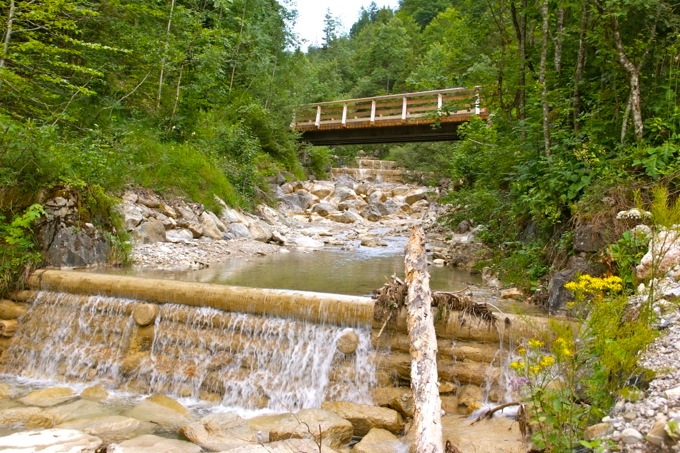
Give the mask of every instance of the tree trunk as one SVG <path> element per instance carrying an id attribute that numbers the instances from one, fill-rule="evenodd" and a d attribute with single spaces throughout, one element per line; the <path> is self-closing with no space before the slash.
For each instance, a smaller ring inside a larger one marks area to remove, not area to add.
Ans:
<path id="1" fill-rule="evenodd" d="M 583 77 L 583 73 L 586 61 L 586 35 L 589 16 L 589 12 L 588 8 L 589 4 L 589 0 L 584 0 L 583 4 L 579 36 L 579 45 L 575 72 L 574 75 L 573 122 L 575 132 L 579 132 L 580 128 L 580 120 L 579 120 L 581 104 L 581 85 Z"/>
<path id="2" fill-rule="evenodd" d="M 519 78 L 518 101 L 518 118 L 523 125 L 526 118 L 526 12 L 527 0 L 522 0 L 521 6 L 522 8 L 521 14 L 519 14 L 513 0 L 511 3 L 511 10 L 513 22 L 518 41 L 519 65 Z M 526 139 L 526 129 L 522 125 L 522 139 Z"/>
<path id="3" fill-rule="evenodd" d="M 10 0 L 9 6 L 9 10 L 6 29 L 5 36 L 3 42 L 3 51 L 1 56 L 0 54 L 0 67 L 4 67 L 6 64 L 6 59 L 9 52 L 9 47 L 11 40 L 11 36 L 13 29 L 13 22 L 15 14 L 15 9 L 16 5 L 14 0 Z"/>
<path id="4" fill-rule="evenodd" d="M 415 226 L 406 247 L 405 270 L 408 289 L 407 322 L 410 344 L 411 366 L 411 387 L 414 395 L 415 409 L 413 418 L 415 437 L 415 450 L 419 453 L 441 453 L 443 449 L 441 418 L 441 402 L 438 389 L 437 357 L 437 345 L 432 308 L 432 297 L 429 285 L 429 274 L 427 270 L 427 261 L 424 246 L 424 234 L 421 227 Z"/>
<path id="5" fill-rule="evenodd" d="M 554 66 L 556 72 L 560 72 L 561 68 L 562 50 L 563 39 L 564 31 L 564 24 L 566 11 L 566 7 L 560 7 L 557 11 L 557 27 L 556 34 L 554 40 Z"/>
<path id="6" fill-rule="evenodd" d="M 615 45 L 618 52 L 619 61 L 629 74 L 630 92 L 630 99 L 629 101 L 633 119 L 634 132 L 635 136 L 638 141 L 643 138 L 644 127 L 641 110 L 640 68 L 631 62 L 626 54 L 619 28 L 618 20 L 616 16 L 612 16 L 612 26 L 614 37 Z"/>
<path id="7" fill-rule="evenodd" d="M 549 0 L 544 0 L 541 5 L 542 23 L 542 42 L 540 64 L 540 72 L 539 76 L 541 87 L 541 94 L 543 117 L 543 127 L 545 147 L 545 152 L 546 156 L 550 156 L 550 147 L 551 143 L 549 117 L 549 108 L 547 94 L 547 83 L 546 79 L 547 65 L 548 36 L 549 30 Z"/>
<path id="8" fill-rule="evenodd" d="M 160 108 L 161 101 L 162 95 L 162 88 L 164 80 L 164 70 L 166 65 L 167 59 L 167 55 L 169 44 L 170 35 L 173 16 L 175 4 L 175 0 L 171 0 L 169 19 L 167 24 L 166 33 L 166 38 L 164 46 L 164 51 L 162 59 L 159 80 L 159 84 L 157 96 L 157 102 L 156 109 Z"/>

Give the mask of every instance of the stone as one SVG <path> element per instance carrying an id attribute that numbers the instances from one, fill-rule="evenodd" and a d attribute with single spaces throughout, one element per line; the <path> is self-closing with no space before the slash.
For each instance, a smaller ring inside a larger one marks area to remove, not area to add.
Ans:
<path id="1" fill-rule="evenodd" d="M 404 417 L 409 418 L 413 418 L 415 409 L 415 404 L 412 392 L 408 391 L 402 393 L 398 396 L 392 399 L 387 406 L 397 411 Z"/>
<path id="2" fill-rule="evenodd" d="M 388 453 L 400 451 L 407 451 L 408 447 L 406 443 L 401 441 L 393 434 L 387 430 L 376 428 L 372 428 L 364 438 L 354 446 L 351 451 L 353 453 Z"/>
<path id="3" fill-rule="evenodd" d="M 226 228 L 222 222 L 210 211 L 204 211 L 199 217 L 200 223 L 202 230 L 203 236 L 205 236 L 215 240 L 218 240 L 222 239 L 222 233 L 226 232 Z M 222 229 L 218 225 L 218 221 L 222 225 Z"/>
<path id="4" fill-rule="evenodd" d="M 323 444 L 333 448 L 341 448 L 348 444 L 352 438 L 354 430 L 352 424 L 347 420 L 330 411 L 319 409 L 304 409 L 295 414 L 287 414 L 268 427 L 269 435 L 269 440 L 273 442 L 281 440 L 307 438 L 318 441 L 320 437 Z M 261 431 L 268 430 L 266 428 Z"/>
<path id="5" fill-rule="evenodd" d="M 504 299 L 510 299 L 519 301 L 524 299 L 524 295 L 522 291 L 520 289 L 516 288 L 507 288 L 509 289 L 502 290 L 501 293 L 501 298 Z"/>
<path id="6" fill-rule="evenodd" d="M 338 203 L 337 208 L 341 211 L 356 210 L 358 211 L 365 207 L 368 204 L 366 202 L 360 199 L 354 200 L 346 200 Z"/>
<path id="7" fill-rule="evenodd" d="M 31 391 L 28 395 L 17 400 L 23 404 L 30 406 L 48 407 L 58 405 L 76 398 L 76 396 L 71 388 L 63 387 L 51 387 L 49 388 L 39 389 Z"/>
<path id="8" fill-rule="evenodd" d="M 107 453 L 200 453 L 202 450 L 200 446 L 185 441 L 174 439 L 170 439 L 150 434 L 146 434 L 118 443 L 109 444 L 107 448 Z"/>
<path id="9" fill-rule="evenodd" d="M 229 225 L 229 231 L 233 236 L 235 238 L 246 238 L 251 239 L 252 235 L 250 231 L 246 225 L 242 223 L 233 223 Z"/>
<path id="10" fill-rule="evenodd" d="M 107 262 L 110 249 L 110 244 L 103 235 L 99 234 L 98 230 L 83 229 L 75 227 L 68 227 L 61 225 L 51 239 L 48 237 L 43 237 L 42 241 L 44 248 L 46 248 L 45 258 L 48 265 L 55 267 L 79 267 L 93 265 Z"/>
<path id="11" fill-rule="evenodd" d="M 399 434 L 403 431 L 404 425 L 403 419 L 399 413 L 392 409 L 368 405 L 349 402 L 335 401 L 337 402 L 326 402 L 322 403 L 322 409 L 330 411 L 351 422 L 354 429 L 354 435 L 362 437 L 366 435 L 372 428 L 380 428 L 385 429 L 395 434 Z"/>
<path id="12" fill-rule="evenodd" d="M 612 428 L 610 424 L 605 422 L 606 423 L 600 423 L 592 425 L 585 429 L 584 433 L 584 437 L 586 441 L 591 441 L 609 434 L 612 432 Z"/>
<path id="13" fill-rule="evenodd" d="M 321 202 L 316 204 L 312 208 L 312 212 L 317 214 L 323 217 L 326 217 L 332 213 L 336 212 L 337 210 L 332 204 L 325 202 Z"/>
<path id="14" fill-rule="evenodd" d="M 51 428 L 64 422 L 79 418 L 86 418 L 102 416 L 110 414 L 110 410 L 97 402 L 86 400 L 78 400 L 73 402 L 53 407 L 35 414 L 28 421 L 26 425 L 30 428 Z"/>
<path id="15" fill-rule="evenodd" d="M 166 239 L 166 231 L 162 221 L 155 219 L 148 219 L 142 223 L 131 232 L 133 239 L 138 243 L 149 244 L 159 242 L 164 242 Z"/>
<path id="16" fill-rule="evenodd" d="M 672 440 L 665 430 L 666 424 L 666 420 L 657 420 L 646 436 L 646 441 L 658 447 L 662 447 L 666 444 L 670 444 Z"/>
<path id="17" fill-rule="evenodd" d="M 202 418 L 198 421 L 188 424 L 180 428 L 180 433 L 194 443 L 199 445 L 205 449 L 212 451 L 222 451 L 252 444 L 258 441 L 255 430 L 251 428 L 246 420 L 234 414 L 224 413 L 212 414 Z"/>
<path id="18" fill-rule="evenodd" d="M 365 247 L 386 247 L 387 243 L 378 237 L 374 236 L 362 236 L 364 237 L 360 237 L 360 244 Z"/>
<path id="19" fill-rule="evenodd" d="M 171 398 L 163 395 L 154 395 L 145 399 L 129 410 L 124 413 L 125 416 L 135 418 L 141 421 L 146 421 L 155 423 L 167 430 L 173 431 L 191 422 L 191 418 L 188 410 L 183 406 Z"/>
<path id="20" fill-rule="evenodd" d="M 300 206 L 303 211 L 308 209 L 320 201 L 319 198 L 310 193 L 304 189 L 300 189 L 295 192 L 295 197 L 296 195 L 299 201 L 298 205 Z"/>
<path id="21" fill-rule="evenodd" d="M 228 453 L 336 453 L 336 450 L 332 449 L 325 445 L 318 446 L 316 442 L 310 439 L 288 439 L 290 440 L 279 441 L 263 444 L 256 445 L 256 444 L 246 446 L 228 450 Z"/>
<path id="22" fill-rule="evenodd" d="M 137 203 L 141 204 L 149 208 L 159 208 L 162 202 L 159 196 L 152 192 L 148 191 L 143 191 L 138 193 Z"/>
<path id="23" fill-rule="evenodd" d="M 376 190 L 369 194 L 368 201 L 371 204 L 375 204 L 383 202 L 385 202 L 388 198 L 387 194 L 379 190 Z"/>
<path id="24" fill-rule="evenodd" d="M 644 255 L 636 269 L 637 277 L 642 280 L 649 278 L 654 271 L 657 276 L 663 276 L 672 269 L 680 267 L 680 227 L 674 229 L 659 231 L 650 241 L 649 246 L 649 251 Z"/>
<path id="25" fill-rule="evenodd" d="M 342 212 L 335 212 L 328 214 L 327 218 L 335 222 L 349 224 L 363 221 L 362 220 L 362 217 L 355 213 L 351 211 L 344 211 Z"/>
<path id="26" fill-rule="evenodd" d="M 27 310 L 27 308 L 25 304 L 18 303 L 8 300 L 1 299 L 0 302 L 0 319 L 11 320 L 17 319 L 25 314 Z"/>
<path id="27" fill-rule="evenodd" d="M 428 191 L 425 189 L 414 189 L 405 196 L 404 200 L 407 204 L 412 205 L 418 201 L 427 199 L 428 195 Z"/>
<path id="28" fill-rule="evenodd" d="M 181 228 L 179 229 L 175 229 L 169 230 L 165 232 L 166 241 L 174 243 L 185 243 L 189 242 L 193 240 L 193 234 L 187 229 Z"/>
<path id="29" fill-rule="evenodd" d="M 358 199 L 359 197 L 355 191 L 352 188 L 344 186 L 338 186 L 330 197 L 336 204 L 343 201 L 350 199 Z"/>
<path id="30" fill-rule="evenodd" d="M 66 429 L 50 429 L 46 430 L 19 432 L 8 436 L 0 437 L 0 450 L 15 453 L 32 453 L 42 451 L 52 453 L 93 453 L 97 452 L 103 443 L 101 439 L 91 435 L 74 430 Z"/>
<path id="31" fill-rule="evenodd" d="M 8 338 L 13 337 L 16 331 L 18 324 L 16 320 L 0 320 L 0 336 Z"/>
<path id="32" fill-rule="evenodd" d="M 342 334 L 337 343 L 337 349 L 344 354 L 351 354 L 355 352 L 358 346 L 359 342 L 359 338 L 355 331 L 349 330 Z"/>
<path id="33" fill-rule="evenodd" d="M 333 184 L 325 181 L 316 181 L 310 188 L 310 192 L 315 196 L 319 198 L 320 200 L 325 198 L 333 192 Z"/>
<path id="34" fill-rule="evenodd" d="M 248 228 L 253 239 L 260 242 L 269 242 L 273 238 L 273 234 L 272 230 L 268 227 L 266 223 L 258 219 L 250 224 Z"/>
<path id="35" fill-rule="evenodd" d="M 481 407 L 484 400 L 484 392 L 478 385 L 466 385 L 461 388 L 458 397 L 458 411 L 463 414 L 468 415 Z"/>
<path id="36" fill-rule="evenodd" d="M 286 245 L 290 245 L 301 248 L 309 248 L 314 249 L 323 248 L 325 244 L 322 242 L 305 236 L 301 236 L 290 239 L 286 242 Z"/>
<path id="37" fill-rule="evenodd" d="M 580 252 L 593 253 L 602 249 L 606 244 L 600 231 L 592 224 L 578 224 L 574 231 L 573 250 L 578 253 Z"/>
<path id="38" fill-rule="evenodd" d="M 139 327 L 144 327 L 150 325 L 155 322 L 156 319 L 160 310 L 159 306 L 156 304 L 152 304 L 147 303 L 143 304 L 140 304 L 134 307 L 133 312 L 133 318 Z"/>
<path id="39" fill-rule="evenodd" d="M 459 415 L 447 415 L 442 417 L 442 429 L 443 439 L 448 440 L 462 452 L 487 453 L 527 453 L 527 446 L 523 440 L 516 420 L 503 417 L 496 417 L 475 423 L 469 419 L 461 419 Z M 407 435 L 403 440 L 411 442 L 415 433 L 410 429 Z"/>
<path id="40" fill-rule="evenodd" d="M 178 224 L 184 227 L 189 230 L 192 234 L 193 238 L 197 239 L 204 235 L 204 229 L 202 225 L 196 221 L 190 221 L 188 222 L 179 222 Z"/>
<path id="41" fill-rule="evenodd" d="M 42 409 L 35 407 L 14 407 L 0 410 L 0 425 L 25 425 L 29 421 L 31 417 L 41 412 Z"/>
<path id="42" fill-rule="evenodd" d="M 643 437 L 640 432 L 633 428 L 625 428 L 621 433 L 621 441 L 625 444 L 630 445 L 639 443 L 643 441 Z"/>
<path id="43" fill-rule="evenodd" d="M 132 203 L 123 203 L 120 208 L 121 213 L 127 230 L 130 231 L 137 227 L 145 218 L 143 210 L 138 206 Z"/>
<path id="44" fill-rule="evenodd" d="M 138 199 L 138 195 L 134 192 L 128 190 L 124 192 L 123 196 L 121 197 L 124 202 L 132 203 L 136 203 Z"/>
<path id="45" fill-rule="evenodd" d="M 373 205 L 366 205 L 361 211 L 361 216 L 367 220 L 374 222 L 379 221 L 382 217 L 381 212 Z"/>
<path id="46" fill-rule="evenodd" d="M 89 387 L 85 389 L 81 392 L 81 398 L 89 400 L 100 400 L 108 398 L 109 393 L 103 386 L 99 385 L 94 385 L 96 386 Z"/>
<path id="47" fill-rule="evenodd" d="M 137 436 L 154 432 L 156 428 L 153 423 L 141 421 L 134 418 L 117 415 L 99 416 L 98 417 L 80 418 L 68 421 L 57 426 L 57 428 L 68 429 L 75 429 L 100 438 L 107 443 L 123 441 Z"/>
<path id="48" fill-rule="evenodd" d="M 374 205 L 380 213 L 384 216 L 388 216 L 396 213 L 401 207 L 401 205 L 393 199 L 389 199 L 386 201 L 381 203 L 377 203 Z"/>
<path id="49" fill-rule="evenodd" d="M 432 263 L 433 265 L 438 266 L 444 266 L 446 263 L 444 259 L 440 258 L 437 258 L 432 261 Z"/>

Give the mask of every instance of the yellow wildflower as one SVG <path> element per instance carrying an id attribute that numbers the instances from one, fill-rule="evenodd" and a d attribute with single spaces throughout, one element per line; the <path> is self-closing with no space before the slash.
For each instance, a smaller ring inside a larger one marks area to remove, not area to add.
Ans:
<path id="1" fill-rule="evenodd" d="M 537 339 L 530 339 L 528 343 L 529 347 L 536 349 L 542 347 L 544 344 L 545 343 Z"/>
<path id="2" fill-rule="evenodd" d="M 541 367 L 546 368 L 551 367 L 555 362 L 555 358 L 551 356 L 543 356 L 539 364 Z"/>
<path id="3" fill-rule="evenodd" d="M 526 349 L 521 347 L 517 350 L 517 352 L 519 355 L 523 355 L 526 354 Z"/>

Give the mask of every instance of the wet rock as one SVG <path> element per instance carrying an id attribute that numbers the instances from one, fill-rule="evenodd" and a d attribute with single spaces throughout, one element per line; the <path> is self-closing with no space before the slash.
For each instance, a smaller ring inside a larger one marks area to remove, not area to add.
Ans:
<path id="1" fill-rule="evenodd" d="M 337 349 L 344 354 L 351 354 L 355 352 L 358 346 L 359 342 L 359 338 L 357 334 L 353 330 L 349 330 L 343 334 L 340 338 L 337 343 Z"/>
<path id="2" fill-rule="evenodd" d="M 147 244 L 149 243 L 162 242 L 166 240 L 166 231 L 165 227 L 161 221 L 156 219 L 148 219 L 142 223 L 131 232 L 133 239 L 137 242 Z"/>
<path id="3" fill-rule="evenodd" d="M 479 386 L 473 385 L 466 385 L 461 388 L 458 397 L 458 412 L 467 415 L 478 409 L 483 405 L 484 397 L 484 392 Z"/>
<path id="4" fill-rule="evenodd" d="M 501 293 L 501 298 L 504 299 L 510 299 L 519 301 L 524 299 L 524 295 L 522 291 L 520 289 L 516 288 L 507 288 L 509 289 L 502 290 Z"/>
<path id="5" fill-rule="evenodd" d="M 49 388 L 39 389 L 31 391 L 28 395 L 17 400 L 23 404 L 30 406 L 48 407 L 58 405 L 76 398 L 76 396 L 71 388 L 63 387 L 51 387 Z"/>
<path id="6" fill-rule="evenodd" d="M 399 413 L 392 409 L 356 403 L 336 401 L 338 402 L 326 402 L 322 403 L 322 409 L 333 412 L 342 418 L 351 422 L 354 429 L 354 435 L 362 437 L 366 435 L 372 428 L 378 428 L 385 429 L 395 434 L 401 434 L 404 427 L 404 423 L 403 419 Z"/>
<path id="7" fill-rule="evenodd" d="M 18 303 L 8 300 L 4 300 L 0 299 L 0 319 L 13 320 L 18 318 L 22 316 L 26 313 L 27 309 L 26 305 Z"/>
<path id="8" fill-rule="evenodd" d="M 0 425 L 25 425 L 29 421 L 31 417 L 40 412 L 43 409 L 36 407 L 14 407 L 0 410 Z"/>
<path id="9" fill-rule="evenodd" d="M 273 442 L 281 440 L 309 438 L 316 441 L 320 438 L 323 444 L 333 448 L 340 448 L 348 444 L 352 437 L 353 429 L 352 424 L 347 420 L 330 411 L 319 409 L 304 409 L 295 414 L 285 414 L 281 417 L 268 419 L 262 418 L 257 421 L 251 421 L 251 425 L 259 426 L 262 432 L 269 431 L 269 440 Z"/>
<path id="10" fill-rule="evenodd" d="M 460 416 L 448 415 L 442 418 L 442 429 L 443 439 L 448 440 L 462 452 L 489 453 L 526 453 L 527 449 L 516 421 L 505 417 L 495 417 L 489 420 L 484 420 L 473 424 L 473 420 L 461 420 Z M 412 440 L 414 432 L 410 430 L 405 440 Z"/>
<path id="11" fill-rule="evenodd" d="M 411 391 L 402 392 L 402 393 L 393 399 L 389 402 L 388 407 L 392 408 L 398 412 L 404 417 L 409 418 L 413 418 L 415 409 L 415 404 L 412 392 Z"/>
<path id="12" fill-rule="evenodd" d="M 50 408 L 34 415 L 29 419 L 26 425 L 30 428 L 50 428 L 73 419 L 96 417 L 110 414 L 110 410 L 99 403 L 87 400 L 79 400 L 74 402 Z"/>
<path id="13" fill-rule="evenodd" d="M 314 249 L 323 248 L 325 244 L 323 242 L 304 236 L 300 236 L 288 240 L 285 245 L 289 245 L 301 248 L 309 248 Z"/>
<path id="14" fill-rule="evenodd" d="M 107 446 L 107 453 L 199 453 L 202 451 L 200 446 L 182 440 L 170 439 L 149 434 L 145 434 L 119 443 L 113 443 Z"/>
<path id="15" fill-rule="evenodd" d="M 280 441 L 256 445 L 255 444 L 228 450 L 229 453 L 309 453 L 335 453 L 337 451 L 324 445 L 319 446 L 316 442 L 310 439 L 290 439 L 288 440 Z"/>
<path id="16" fill-rule="evenodd" d="M 381 453 L 394 452 L 407 449 L 408 448 L 406 444 L 398 439 L 395 435 L 385 429 L 372 428 L 364 438 L 352 448 L 351 453 Z"/>
<path id="17" fill-rule="evenodd" d="M 30 431 L 16 433 L 8 436 L 0 437 L 0 450 L 10 451 L 13 453 L 32 453 L 42 451 L 53 453 L 96 453 L 103 443 L 102 440 L 94 436 L 73 430 L 63 429 L 48 429 L 50 430 Z"/>
<path id="18" fill-rule="evenodd" d="M 0 336 L 8 338 L 13 337 L 16 331 L 17 327 L 17 320 L 0 320 Z"/>
<path id="19" fill-rule="evenodd" d="M 156 428 L 153 423 L 140 421 L 134 418 L 117 415 L 109 415 L 97 417 L 80 418 L 62 423 L 56 428 L 73 429 L 101 438 L 106 443 L 123 441 L 138 436 L 154 432 Z"/>
<path id="20" fill-rule="evenodd" d="M 123 415 L 134 418 L 141 421 L 146 421 L 155 423 L 164 429 L 172 431 L 179 429 L 182 426 L 191 422 L 189 411 L 179 403 L 171 398 L 163 395 L 154 395 L 143 400 L 130 410 L 126 411 Z"/>
<path id="21" fill-rule="evenodd" d="M 105 399 L 109 397 L 109 393 L 103 386 L 99 385 L 94 385 L 96 386 L 89 387 L 83 390 L 81 394 L 81 398 L 95 401 Z"/>
<path id="22" fill-rule="evenodd" d="M 360 242 L 362 246 L 367 247 L 383 247 L 387 246 L 387 243 L 381 239 L 375 236 L 362 236 L 364 237 L 360 237 Z"/>
<path id="23" fill-rule="evenodd" d="M 205 417 L 196 422 L 184 426 L 180 429 L 180 433 L 193 442 L 210 451 L 216 451 L 229 450 L 235 448 L 252 444 L 257 442 L 256 432 L 248 425 L 247 421 L 237 415 L 224 413 L 226 414 L 212 414 Z"/>
<path id="24" fill-rule="evenodd" d="M 134 307 L 133 314 L 133 318 L 138 326 L 144 327 L 150 325 L 155 322 L 157 316 L 160 310 L 159 306 L 156 304 L 140 304 Z"/>

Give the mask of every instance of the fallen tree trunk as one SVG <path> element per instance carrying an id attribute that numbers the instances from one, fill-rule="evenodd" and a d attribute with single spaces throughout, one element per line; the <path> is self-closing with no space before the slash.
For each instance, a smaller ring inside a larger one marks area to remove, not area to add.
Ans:
<path id="1" fill-rule="evenodd" d="M 421 227 L 414 227 L 406 247 L 405 270 L 408 289 L 407 304 L 408 314 L 407 323 L 410 342 L 411 368 L 411 388 L 413 392 L 415 407 L 414 417 L 415 449 L 416 453 L 443 453 L 443 444 L 441 420 L 441 402 L 438 389 L 437 354 L 437 341 L 432 310 L 432 296 L 429 286 L 429 274 L 427 270 L 427 261 L 424 246 L 424 234 Z"/>

